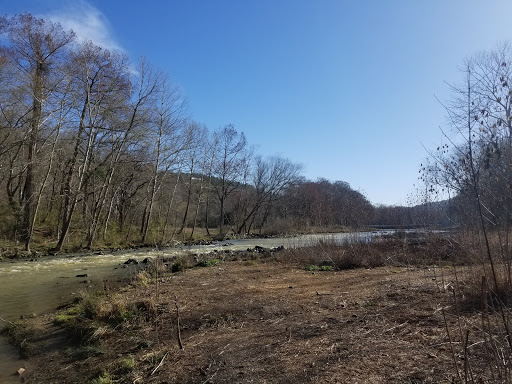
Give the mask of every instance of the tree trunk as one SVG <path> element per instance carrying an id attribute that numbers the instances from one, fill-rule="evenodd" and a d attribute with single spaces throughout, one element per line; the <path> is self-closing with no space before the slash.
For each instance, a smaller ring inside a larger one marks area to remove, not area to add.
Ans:
<path id="1" fill-rule="evenodd" d="M 23 209 L 23 217 L 22 238 L 26 251 L 30 252 L 30 243 L 33 231 L 34 214 L 36 207 L 34 202 L 35 186 L 35 182 L 34 178 L 37 148 L 37 144 L 42 114 L 43 84 L 43 74 L 44 70 L 43 65 L 41 61 L 37 63 L 33 79 L 33 105 L 28 142 L 26 178 L 23 193 L 24 202 Z"/>
<path id="2" fill-rule="evenodd" d="M 189 184 L 188 192 L 187 197 L 186 204 L 183 217 L 181 226 L 178 232 L 178 235 L 182 233 L 186 224 L 187 219 L 189 210 L 192 192 L 192 179 L 193 179 L 192 175 L 194 167 L 194 161 L 192 158 L 192 164 L 190 169 Z"/>

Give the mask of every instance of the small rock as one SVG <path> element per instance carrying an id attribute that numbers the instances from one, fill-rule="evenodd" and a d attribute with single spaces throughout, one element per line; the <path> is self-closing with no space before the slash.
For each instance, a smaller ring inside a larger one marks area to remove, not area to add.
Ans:
<path id="1" fill-rule="evenodd" d="M 18 375 L 20 375 L 20 376 L 24 373 L 26 369 L 22 367 L 17 370 Z"/>
<path id="2" fill-rule="evenodd" d="M 77 274 L 76 277 L 88 277 L 88 274 Z"/>

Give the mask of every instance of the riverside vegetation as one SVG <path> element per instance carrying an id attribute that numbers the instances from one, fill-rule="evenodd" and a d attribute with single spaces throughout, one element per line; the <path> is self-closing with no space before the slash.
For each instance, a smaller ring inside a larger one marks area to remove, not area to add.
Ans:
<path id="1" fill-rule="evenodd" d="M 28 358 L 24 375 L 26 382 L 109 383 L 152 382 L 156 383 L 261 382 L 289 383 L 306 382 L 395 382 L 399 383 L 468 382 L 511 382 L 510 359 L 512 355 L 498 300 L 507 319 L 510 314 L 510 288 L 506 263 L 496 262 L 499 292 L 495 291 L 489 264 L 481 259 L 482 244 L 474 233 L 419 236 L 403 233 L 366 244 L 358 243 L 342 245 L 325 242 L 299 249 L 255 249 L 244 252 L 229 252 L 200 256 L 187 255 L 171 260 L 155 259 L 122 286 L 114 290 L 83 292 L 79 299 L 55 313 L 10 324 L 7 332 Z M 498 251 L 499 242 L 494 237 L 490 245 Z"/>
<path id="2" fill-rule="evenodd" d="M 281 156 L 262 157 L 251 147 L 243 133 L 230 124 L 213 131 L 192 119 L 181 91 L 145 59 L 134 65 L 123 54 L 104 49 L 90 42 L 76 43 L 74 33 L 51 21 L 24 14 L 10 17 L 0 17 L 0 32 L 3 37 L 0 44 L 0 247 L 9 250 L 16 248 L 18 253 L 75 251 L 80 248 L 169 245 L 176 240 L 192 240 L 206 236 L 222 237 L 229 231 L 239 236 L 252 233 L 271 234 L 307 231 L 317 227 L 359 226 L 368 222 L 374 209 L 364 195 L 354 190 L 346 182 L 308 181 L 301 176 L 301 166 Z"/>

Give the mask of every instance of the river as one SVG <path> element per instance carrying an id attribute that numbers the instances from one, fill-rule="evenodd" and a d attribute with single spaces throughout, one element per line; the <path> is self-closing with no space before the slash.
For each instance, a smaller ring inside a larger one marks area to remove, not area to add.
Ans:
<path id="1" fill-rule="evenodd" d="M 393 231 L 381 231 L 379 232 L 365 232 L 306 235 L 288 238 L 248 239 L 224 241 L 209 245 L 179 247 L 156 250 L 121 251 L 109 254 L 73 255 L 38 258 L 33 261 L 19 260 L 0 262 L 0 318 L 4 321 L 13 321 L 23 316 L 39 315 L 53 311 L 59 306 L 69 303 L 79 294 L 80 290 L 101 289 L 106 279 L 117 279 L 128 276 L 136 271 L 134 266 L 125 266 L 123 263 L 130 258 L 141 260 L 147 257 L 162 256 L 167 257 L 190 252 L 199 254 L 212 252 L 216 250 L 243 250 L 257 246 L 268 248 L 278 247 L 293 248 L 313 245 L 321 241 L 331 241 L 339 243 L 369 241 L 375 236 Z M 0 383 L 20 383 L 21 379 L 16 373 L 17 369 L 25 366 L 25 362 L 19 359 L 15 350 L 7 342 L 5 338 L 0 338 Z M 0 323 L 0 328 L 6 325 Z"/>

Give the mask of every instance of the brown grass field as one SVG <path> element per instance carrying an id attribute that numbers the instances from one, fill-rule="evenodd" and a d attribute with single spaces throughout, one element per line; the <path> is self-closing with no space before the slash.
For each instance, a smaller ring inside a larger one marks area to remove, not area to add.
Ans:
<path id="1" fill-rule="evenodd" d="M 299 263 L 289 261 L 294 256 L 284 256 L 211 263 L 208 267 L 198 267 L 178 272 L 140 273 L 128 287 L 94 296 L 88 293 L 78 305 L 30 322 L 26 339 L 30 347 L 30 356 L 23 376 L 26 383 L 334 383 L 434 383 L 481 382 L 493 378 L 500 383 L 499 371 L 488 358 L 484 321 L 491 330 L 495 320 L 493 316 L 484 317 L 465 293 L 471 286 L 472 277 L 479 273 L 469 266 L 452 266 L 449 262 L 435 266 L 410 266 L 395 262 L 384 266 L 343 270 L 310 271 Z M 503 339 L 498 330 L 492 337 L 498 351 Z"/>

